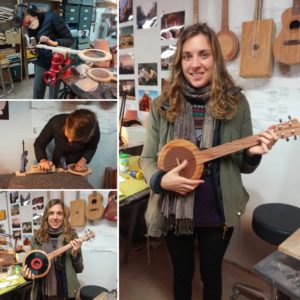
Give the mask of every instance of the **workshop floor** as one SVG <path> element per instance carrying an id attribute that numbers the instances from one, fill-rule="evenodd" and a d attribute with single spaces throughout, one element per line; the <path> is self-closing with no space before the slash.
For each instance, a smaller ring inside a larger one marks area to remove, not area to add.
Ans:
<path id="1" fill-rule="evenodd" d="M 123 243 L 121 240 L 120 245 L 120 271 L 119 275 L 120 291 L 120 300 L 168 300 L 172 299 L 171 274 L 169 260 L 165 246 L 161 241 L 154 249 L 151 249 L 151 264 L 147 265 L 147 250 L 145 246 L 142 250 L 131 252 L 128 263 L 122 262 Z M 223 300 L 229 300 L 232 293 L 232 287 L 237 282 L 245 283 L 260 289 L 264 292 L 266 299 L 270 299 L 271 289 L 267 284 L 252 273 L 233 264 L 225 261 L 223 265 Z M 193 288 L 193 300 L 200 300 L 201 290 L 201 286 L 199 276 L 199 272 L 196 272 Z M 251 299 L 241 295 L 236 299 L 240 300 Z"/>

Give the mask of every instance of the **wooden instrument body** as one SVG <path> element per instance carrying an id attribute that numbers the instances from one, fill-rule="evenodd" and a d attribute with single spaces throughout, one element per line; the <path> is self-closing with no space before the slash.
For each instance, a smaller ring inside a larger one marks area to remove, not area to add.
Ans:
<path id="1" fill-rule="evenodd" d="M 275 22 L 271 19 L 266 19 L 264 20 L 260 20 L 245 22 L 243 22 L 242 27 L 241 49 L 240 72 L 240 76 L 244 78 L 267 77 L 272 77 L 274 63 L 273 62 L 273 43 L 275 35 Z"/>
<path id="2" fill-rule="evenodd" d="M 290 8 L 284 11 L 281 17 L 282 23 L 282 30 L 276 38 L 274 45 L 274 55 L 276 59 L 282 63 L 289 65 L 298 64 L 300 63 L 300 3 L 298 9 Z M 296 11 L 295 13 L 292 11 Z"/>
<path id="3" fill-rule="evenodd" d="M 222 53 L 223 57 L 226 62 L 234 59 L 236 56 L 238 52 L 239 48 L 239 41 L 237 35 L 233 32 L 229 30 L 228 23 L 228 0 L 223 0 L 222 3 L 222 23 L 221 30 L 217 33 L 217 37 Z"/>
<path id="4" fill-rule="evenodd" d="M 85 226 L 85 200 L 83 199 L 78 199 L 70 202 L 70 223 L 72 227 L 81 227 Z"/>
<path id="5" fill-rule="evenodd" d="M 51 261 L 48 256 L 47 253 L 41 250 L 32 250 L 27 253 L 23 261 L 23 266 L 26 265 L 31 271 L 35 278 L 41 278 L 47 275 L 50 270 L 51 266 Z"/>
<path id="6" fill-rule="evenodd" d="M 88 197 L 88 204 L 85 210 L 85 215 L 87 219 L 92 221 L 94 220 L 101 219 L 103 215 L 104 211 L 104 207 L 102 201 L 103 201 L 103 197 L 101 193 L 94 191 Z"/>
<path id="7" fill-rule="evenodd" d="M 196 145 L 189 141 L 182 139 L 176 139 L 169 142 L 163 146 L 158 156 L 157 164 L 158 168 L 166 172 L 170 171 L 176 167 L 186 159 L 188 163 L 187 166 L 179 174 L 184 177 L 191 179 L 200 179 L 204 168 L 204 163 L 205 163 L 232 153 L 260 144 L 259 135 L 254 135 L 222 144 L 218 146 L 203 150 L 199 150 Z M 297 119 L 291 119 L 290 121 L 277 125 L 274 131 L 278 138 L 287 139 L 291 136 L 295 136 L 300 134 L 300 125 Z"/>
<path id="8" fill-rule="evenodd" d="M 245 78 L 262 77 L 271 77 L 273 72 L 273 46 L 275 34 L 275 22 L 271 19 L 262 20 L 262 10 L 263 0 L 256 0 L 255 15 L 254 21 L 247 22 L 243 22 L 242 27 L 241 52 L 240 69 L 240 76 Z"/>
<path id="9" fill-rule="evenodd" d="M 108 195 L 108 203 L 105 209 L 103 214 L 104 218 L 108 220 L 108 221 L 112 221 L 116 222 L 117 220 L 117 192 L 115 191 L 110 191 Z"/>

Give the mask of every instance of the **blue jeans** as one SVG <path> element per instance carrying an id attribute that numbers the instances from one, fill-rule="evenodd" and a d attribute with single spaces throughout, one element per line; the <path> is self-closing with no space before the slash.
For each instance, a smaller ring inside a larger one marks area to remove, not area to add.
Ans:
<path id="1" fill-rule="evenodd" d="M 222 296 L 222 261 L 233 232 L 233 227 L 229 227 L 223 239 L 223 227 L 199 227 L 194 229 L 194 235 L 175 235 L 172 231 L 167 233 L 165 239 L 173 267 L 173 286 L 174 300 L 192 300 L 192 282 L 195 269 L 195 261 L 194 257 L 195 253 L 195 239 L 198 239 L 198 247 L 200 258 L 200 273 L 203 284 L 203 300 L 221 300 Z"/>

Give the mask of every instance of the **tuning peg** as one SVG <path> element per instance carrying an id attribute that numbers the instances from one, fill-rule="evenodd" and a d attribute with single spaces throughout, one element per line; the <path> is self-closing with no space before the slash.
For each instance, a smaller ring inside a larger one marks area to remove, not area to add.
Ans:
<path id="1" fill-rule="evenodd" d="M 293 118 L 289 115 L 288 114 L 288 119 L 291 120 Z"/>
<path id="2" fill-rule="evenodd" d="M 297 136 L 295 134 L 294 136 L 294 140 L 297 140 Z"/>
<path id="3" fill-rule="evenodd" d="M 282 119 L 280 117 L 279 119 L 279 123 L 282 123 Z"/>
<path id="4" fill-rule="evenodd" d="M 286 136 L 286 141 L 289 142 L 289 138 L 287 137 Z"/>

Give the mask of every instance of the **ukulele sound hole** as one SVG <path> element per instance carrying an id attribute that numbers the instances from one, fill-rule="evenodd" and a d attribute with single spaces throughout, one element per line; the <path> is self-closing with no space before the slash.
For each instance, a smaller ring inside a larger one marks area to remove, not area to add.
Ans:
<path id="1" fill-rule="evenodd" d="M 90 202 L 94 205 L 97 204 L 97 200 L 95 199 L 94 199 Z"/>
<path id="2" fill-rule="evenodd" d="M 295 20 L 290 23 L 290 29 L 292 30 L 294 30 L 297 29 L 295 30 L 299 29 L 300 25 L 300 22 L 297 20 Z"/>
<path id="3" fill-rule="evenodd" d="M 253 46 L 253 50 L 257 51 L 259 48 L 259 44 L 254 44 Z"/>

